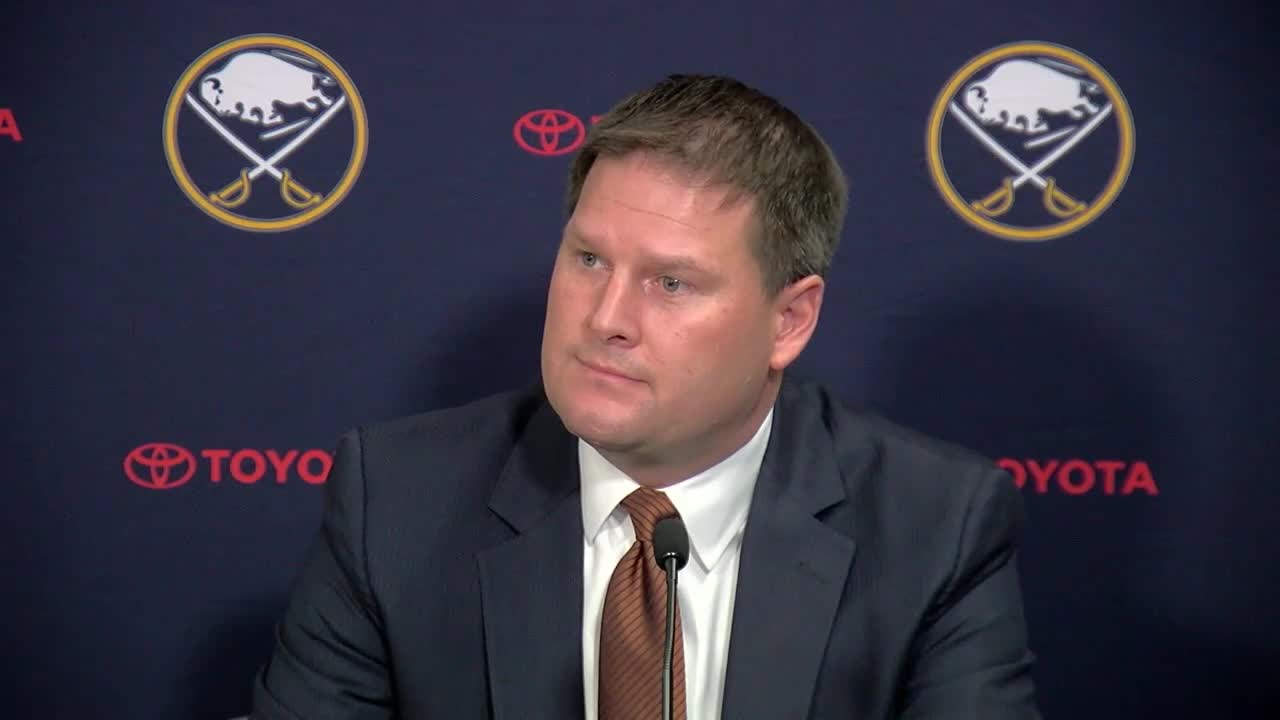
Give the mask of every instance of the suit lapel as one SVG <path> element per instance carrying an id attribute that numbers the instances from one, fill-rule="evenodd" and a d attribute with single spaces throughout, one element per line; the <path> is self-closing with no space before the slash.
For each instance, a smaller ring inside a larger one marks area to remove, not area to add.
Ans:
<path id="1" fill-rule="evenodd" d="M 845 491 L 831 445 L 830 436 L 813 393 L 785 380 L 775 408 L 774 427 L 752 500 L 743 541 L 725 684 L 722 716 L 728 718 L 806 718 L 830 632 L 854 556 L 854 541 L 824 525 L 815 515 L 845 499 Z"/>
<path id="2" fill-rule="evenodd" d="M 490 501 L 490 509 L 510 525 L 517 535 L 508 541 L 478 554 L 486 647 L 493 718 L 508 719 L 531 717 L 579 718 L 583 717 L 582 648 L 583 542 L 577 459 L 574 440 L 545 401 L 533 414 L 524 433 L 519 437 Z"/>

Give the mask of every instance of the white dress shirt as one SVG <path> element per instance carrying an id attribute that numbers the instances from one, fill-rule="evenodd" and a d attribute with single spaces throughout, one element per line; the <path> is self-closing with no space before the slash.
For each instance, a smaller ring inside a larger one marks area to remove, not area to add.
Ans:
<path id="1" fill-rule="evenodd" d="M 679 575 L 678 594 L 685 662 L 686 707 L 688 720 L 712 720 L 720 717 L 742 537 L 754 487 L 769 438 L 772 421 L 772 409 L 755 434 L 743 447 L 716 465 L 699 474 L 663 489 L 685 522 L 691 545 L 691 559 Z M 583 441 L 578 442 L 584 539 L 583 674 L 586 720 L 598 719 L 598 652 L 604 597 L 616 564 L 636 540 L 631 519 L 619 502 L 640 486 Z"/>

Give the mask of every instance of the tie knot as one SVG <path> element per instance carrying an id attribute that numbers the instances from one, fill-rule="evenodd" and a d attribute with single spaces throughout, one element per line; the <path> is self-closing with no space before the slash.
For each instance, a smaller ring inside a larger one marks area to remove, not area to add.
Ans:
<path id="1" fill-rule="evenodd" d="M 659 520 L 669 517 L 679 517 L 678 512 L 666 494 L 647 487 L 640 487 L 622 500 L 621 505 L 630 513 L 637 540 L 652 544 L 654 528 Z"/>

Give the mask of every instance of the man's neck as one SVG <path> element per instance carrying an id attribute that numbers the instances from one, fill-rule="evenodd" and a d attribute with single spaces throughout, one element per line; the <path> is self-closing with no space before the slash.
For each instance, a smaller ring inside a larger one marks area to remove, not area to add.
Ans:
<path id="1" fill-rule="evenodd" d="M 669 486 L 694 476 L 718 464 L 746 445 L 758 430 L 775 403 L 780 386 L 780 380 L 768 384 L 758 403 L 744 420 L 722 431 L 709 442 L 699 443 L 703 446 L 680 457 L 637 456 L 630 453 L 614 453 L 597 448 L 601 455 L 638 484 L 656 489 Z"/>

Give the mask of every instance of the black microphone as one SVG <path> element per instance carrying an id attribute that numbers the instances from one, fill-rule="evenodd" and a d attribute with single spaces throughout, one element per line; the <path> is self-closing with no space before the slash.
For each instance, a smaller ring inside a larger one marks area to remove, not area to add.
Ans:
<path id="1" fill-rule="evenodd" d="M 653 539 L 655 562 L 665 570 L 667 581 L 667 605 L 662 675 L 662 720 L 672 720 L 672 707 L 674 627 L 677 597 L 677 573 L 688 562 L 689 540 L 683 521 L 678 517 L 668 517 L 660 520 L 654 526 Z"/>

